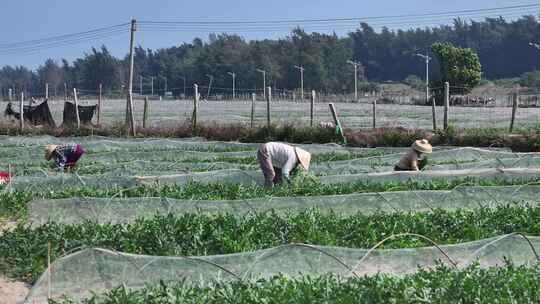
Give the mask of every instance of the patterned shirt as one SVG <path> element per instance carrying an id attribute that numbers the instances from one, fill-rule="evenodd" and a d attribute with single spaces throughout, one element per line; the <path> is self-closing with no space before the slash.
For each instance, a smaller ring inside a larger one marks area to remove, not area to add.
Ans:
<path id="1" fill-rule="evenodd" d="M 83 150 L 81 145 L 77 144 L 64 144 L 58 146 L 54 151 L 54 160 L 57 168 L 62 170 L 66 167 L 70 168 L 74 167 L 76 163 L 80 157 L 85 151 Z"/>

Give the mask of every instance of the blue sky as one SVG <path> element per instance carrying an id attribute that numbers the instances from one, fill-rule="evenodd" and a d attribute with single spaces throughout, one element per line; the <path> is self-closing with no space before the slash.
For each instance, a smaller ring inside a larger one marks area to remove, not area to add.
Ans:
<path id="1" fill-rule="evenodd" d="M 0 44 L 13 43 L 84 31 L 127 22 L 131 19 L 154 21 L 203 21 L 311 19 L 328 18 L 348 18 L 441 12 L 540 3 L 540 1 L 514 0 L 457 0 L 449 1 L 427 0 L 385 0 L 373 1 L 351 0 L 330 1 L 312 0 L 277 0 L 267 1 L 245 0 L 213 1 L 205 0 L 191 1 L 169 0 L 85 0 L 2 0 L 0 4 L 0 25 L 2 29 L 0 36 Z M 100 47 L 104 43 L 115 56 L 123 56 L 128 52 L 129 33 L 93 41 L 68 45 L 32 53 L 0 54 L 0 66 L 9 65 L 24 65 L 35 69 L 48 58 L 58 59 L 65 58 L 71 61 L 89 51 L 92 46 Z M 137 32 L 136 43 L 146 48 L 167 47 L 191 41 L 196 37 L 206 38 L 209 33 L 186 30 L 167 32 Z M 251 31 L 237 33 L 249 39 L 274 38 L 287 36 L 289 29 L 281 29 L 273 31 Z M 379 24 L 389 23 L 389 27 L 401 27 L 398 24 L 383 20 Z M 337 34 L 344 34 L 348 31 L 346 27 L 336 29 Z M 521 11 L 509 12 L 509 17 L 520 15 Z M 427 25 L 438 21 L 432 19 L 419 25 Z M 404 26 L 409 27 L 413 20 L 409 20 Z M 537 9 L 530 12 L 539 15 L 540 11 Z M 332 31 L 332 26 L 328 26 L 325 31 Z M 449 16 L 440 21 L 447 22 Z"/>

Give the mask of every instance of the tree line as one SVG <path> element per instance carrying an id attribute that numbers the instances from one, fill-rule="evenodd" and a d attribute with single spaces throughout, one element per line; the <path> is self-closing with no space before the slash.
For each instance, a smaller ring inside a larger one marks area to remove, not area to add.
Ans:
<path id="1" fill-rule="evenodd" d="M 146 49 L 140 46 L 135 48 L 135 64 L 134 91 L 139 93 L 141 76 L 145 95 L 151 92 L 150 82 L 153 77 L 154 92 L 162 94 L 166 89 L 176 95 L 181 95 L 186 82 L 188 95 L 194 82 L 207 87 L 211 77 L 215 90 L 229 91 L 233 80 L 228 72 L 236 73 L 236 87 L 240 90 L 262 90 L 263 76 L 257 69 L 266 71 L 266 84 L 278 89 L 294 90 L 300 87 L 300 72 L 294 65 L 304 67 L 304 89 L 336 93 L 350 93 L 354 88 L 354 69 L 346 60 L 352 60 L 362 63 L 358 73 L 361 89 L 373 90 L 372 82 L 397 81 L 415 81 L 426 76 L 424 61 L 414 54 L 430 52 L 432 44 L 439 42 L 448 42 L 463 48 L 471 48 L 480 59 L 484 79 L 497 79 L 518 77 L 527 72 L 526 77 L 530 78 L 531 72 L 540 67 L 540 50 L 529 46 L 529 42 L 540 41 L 540 24 L 534 16 L 524 16 L 516 20 L 508 21 L 503 18 L 488 18 L 483 21 L 465 21 L 457 18 L 452 25 L 404 30 L 391 30 L 384 27 L 379 33 L 367 23 L 361 23 L 358 29 L 342 37 L 335 34 L 308 33 L 299 28 L 294 30 L 286 38 L 248 41 L 238 35 L 220 34 L 210 34 L 207 41 L 197 38 L 191 42 L 156 50 Z M 92 49 L 71 63 L 64 59 L 58 62 L 50 58 L 34 71 L 22 66 L 5 66 L 0 69 L 0 87 L 5 97 L 8 87 L 17 92 L 23 90 L 32 95 L 43 95 L 45 83 L 49 84 L 49 94 L 63 92 L 65 83 L 68 88 L 75 87 L 92 93 L 102 82 L 104 92 L 121 92 L 127 80 L 127 57 L 119 58 L 112 56 L 106 47 Z M 435 58 L 431 63 L 431 77 L 435 82 L 441 79 L 439 63 L 433 53 L 429 55 Z"/>

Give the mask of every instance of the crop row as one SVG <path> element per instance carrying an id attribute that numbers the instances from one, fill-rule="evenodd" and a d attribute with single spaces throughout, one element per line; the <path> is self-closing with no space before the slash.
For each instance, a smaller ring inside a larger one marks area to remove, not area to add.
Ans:
<path id="1" fill-rule="evenodd" d="M 208 184 L 192 183 L 181 186 L 172 185 L 150 186 L 142 186 L 125 189 L 120 188 L 102 189 L 87 187 L 69 187 L 60 191 L 17 191 L 0 193 L 0 217 L 20 217 L 25 215 L 27 203 L 33 199 L 52 199 L 76 197 L 165 197 L 179 199 L 204 200 L 225 200 L 248 199 L 272 196 L 283 197 L 336 195 L 356 193 L 419 190 L 449 190 L 461 185 L 494 186 L 518 185 L 524 183 L 518 180 L 511 181 L 505 180 L 486 180 L 470 178 L 461 178 L 449 181 L 436 181 L 378 182 L 360 181 L 351 183 L 333 184 L 322 184 L 315 181 L 303 180 L 295 182 L 290 185 L 286 185 L 269 189 L 255 185 L 249 186 L 238 184 Z"/>
<path id="2" fill-rule="evenodd" d="M 344 304 L 363 303 L 526 303 L 537 303 L 540 298 L 540 267 L 516 267 L 509 264 L 499 268 L 482 269 L 475 265 L 462 270 L 455 270 L 440 266 L 431 271 L 420 271 L 415 274 L 401 278 L 381 275 L 370 277 L 343 279 L 331 277 L 289 279 L 283 276 L 255 282 L 231 282 L 208 287 L 200 287 L 181 282 L 152 285 L 136 292 L 124 287 L 119 287 L 102 296 L 92 298 L 83 303 L 112 304 L 118 303 L 131 304 L 145 303 L 152 304 L 188 304 L 231 303 L 245 304 L 252 303 L 336 303 Z M 63 300 L 55 304 L 72 304 L 76 301 Z"/>
<path id="3" fill-rule="evenodd" d="M 75 225 L 65 225 L 50 223 L 34 229 L 20 225 L 15 229 L 0 236 L 0 271 L 32 282 L 43 271 L 47 255 L 47 247 L 50 242 L 53 259 L 77 248 L 92 247 L 101 247 L 130 253 L 167 256 L 228 254 L 268 248 L 283 244 L 300 243 L 357 248 L 369 248 L 389 235 L 401 233 L 414 233 L 424 235 L 441 244 L 452 244 L 481 239 L 518 231 L 532 235 L 540 235 L 540 207 L 505 206 L 492 209 L 487 208 L 468 211 L 460 210 L 451 212 L 439 210 L 427 213 L 410 213 L 340 216 L 333 214 L 322 215 L 316 209 L 292 215 L 278 215 L 273 213 L 257 214 L 241 217 L 230 214 L 207 215 L 195 214 L 157 216 L 147 219 L 141 219 L 129 224 L 109 224 L 101 225 L 91 222 Z M 413 238 L 403 238 L 390 241 L 383 248 L 407 248 L 428 245 L 424 240 Z"/>

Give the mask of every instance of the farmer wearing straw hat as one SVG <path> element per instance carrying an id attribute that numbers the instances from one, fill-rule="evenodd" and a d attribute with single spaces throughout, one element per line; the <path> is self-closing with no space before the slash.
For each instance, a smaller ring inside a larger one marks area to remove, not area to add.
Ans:
<path id="1" fill-rule="evenodd" d="M 424 160 L 424 154 L 428 154 L 432 153 L 432 147 L 428 140 L 424 139 L 416 140 L 412 145 L 410 150 L 400 159 L 399 163 L 395 166 L 394 171 L 418 171 L 423 168 L 424 164 L 420 163 Z"/>
<path id="2" fill-rule="evenodd" d="M 56 168 L 61 170 L 74 168 L 79 158 L 86 152 L 80 144 L 68 144 L 58 145 L 50 144 L 45 146 L 45 159 L 48 160 L 54 159 L 55 164 Z"/>
<path id="3" fill-rule="evenodd" d="M 290 174 L 299 164 L 302 169 L 307 171 L 309 168 L 311 157 L 310 153 L 298 147 L 294 147 L 287 144 L 275 142 L 268 142 L 260 146 L 257 153 L 257 157 L 262 171 L 265 178 L 265 186 L 270 187 L 279 184 L 284 180 L 290 183 Z"/>

